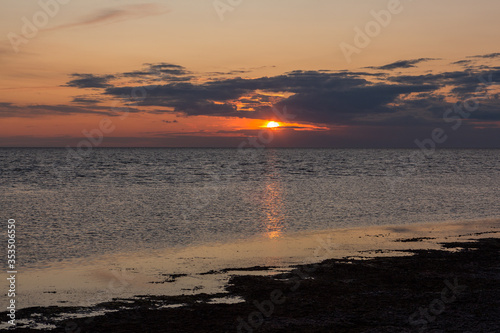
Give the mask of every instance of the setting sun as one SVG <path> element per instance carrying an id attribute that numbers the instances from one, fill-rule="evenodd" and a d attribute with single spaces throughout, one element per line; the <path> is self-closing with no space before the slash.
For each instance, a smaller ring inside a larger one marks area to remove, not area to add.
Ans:
<path id="1" fill-rule="evenodd" d="M 271 121 L 267 123 L 266 127 L 269 128 L 276 128 L 280 126 L 280 124 L 279 123 L 274 121 Z"/>

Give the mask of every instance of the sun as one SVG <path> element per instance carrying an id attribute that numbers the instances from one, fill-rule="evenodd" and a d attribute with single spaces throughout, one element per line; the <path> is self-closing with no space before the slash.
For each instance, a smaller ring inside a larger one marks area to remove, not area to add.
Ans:
<path id="1" fill-rule="evenodd" d="M 268 128 L 276 128 L 280 126 L 281 125 L 277 122 L 273 121 L 269 121 L 266 126 Z"/>

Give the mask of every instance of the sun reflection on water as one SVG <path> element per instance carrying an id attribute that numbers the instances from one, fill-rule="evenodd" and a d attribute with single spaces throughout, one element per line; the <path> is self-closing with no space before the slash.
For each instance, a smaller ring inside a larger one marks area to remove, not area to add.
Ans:
<path id="1" fill-rule="evenodd" d="M 266 180 L 265 188 L 263 198 L 263 209 L 267 218 L 265 222 L 265 236 L 271 239 L 275 239 L 280 238 L 285 230 L 285 223 L 286 217 L 283 196 L 283 191 L 281 182 L 276 165 L 276 157 L 274 152 L 270 152 L 267 165 L 270 171 Z"/>

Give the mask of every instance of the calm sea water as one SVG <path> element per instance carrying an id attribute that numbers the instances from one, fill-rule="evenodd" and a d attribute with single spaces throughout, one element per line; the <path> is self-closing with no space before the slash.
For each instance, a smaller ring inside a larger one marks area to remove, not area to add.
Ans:
<path id="1" fill-rule="evenodd" d="M 500 150 L 440 150 L 422 159 L 419 150 L 375 150 L 273 149 L 240 151 L 235 149 L 94 149 L 82 158 L 77 158 L 65 149 L 13 149 L 0 149 L 1 179 L 1 207 L 3 219 L 15 218 L 17 226 L 19 265 L 26 267 L 40 267 L 66 259 L 87 258 L 106 253 L 185 246 L 206 243 L 231 241 L 257 236 L 274 238 L 297 231 L 377 225 L 489 218 L 500 216 Z"/>

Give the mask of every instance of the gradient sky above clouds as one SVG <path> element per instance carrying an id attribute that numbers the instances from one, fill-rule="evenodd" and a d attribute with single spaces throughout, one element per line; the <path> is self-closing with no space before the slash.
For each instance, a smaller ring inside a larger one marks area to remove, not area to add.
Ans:
<path id="1" fill-rule="evenodd" d="M 212 0 L 141 1 L 137 0 L 65 0 L 56 14 L 15 52 L 8 38 L 10 32 L 22 37 L 23 27 L 41 8 L 37 1 L 7 0 L 0 2 L 0 146 L 74 146 L 85 137 L 83 133 L 98 129 L 101 119 L 110 119 L 114 130 L 104 136 L 101 146 L 214 146 L 237 147 L 245 138 L 257 136 L 268 120 L 280 120 L 283 126 L 273 131 L 273 146 L 328 147 L 416 147 L 415 140 L 431 139 L 434 128 L 442 128 L 448 138 L 442 147 L 500 147 L 500 49 L 498 45 L 500 2 L 495 0 L 401 1 L 402 12 L 392 15 L 390 23 L 347 61 L 340 47 L 341 43 L 354 44 L 355 30 L 374 20 L 370 12 L 388 9 L 388 1 L 288 0 L 244 0 L 220 18 Z M 463 111 L 460 107 L 466 100 L 478 107 L 472 112 Z M 288 117 L 277 119 L 275 109 Z"/>

